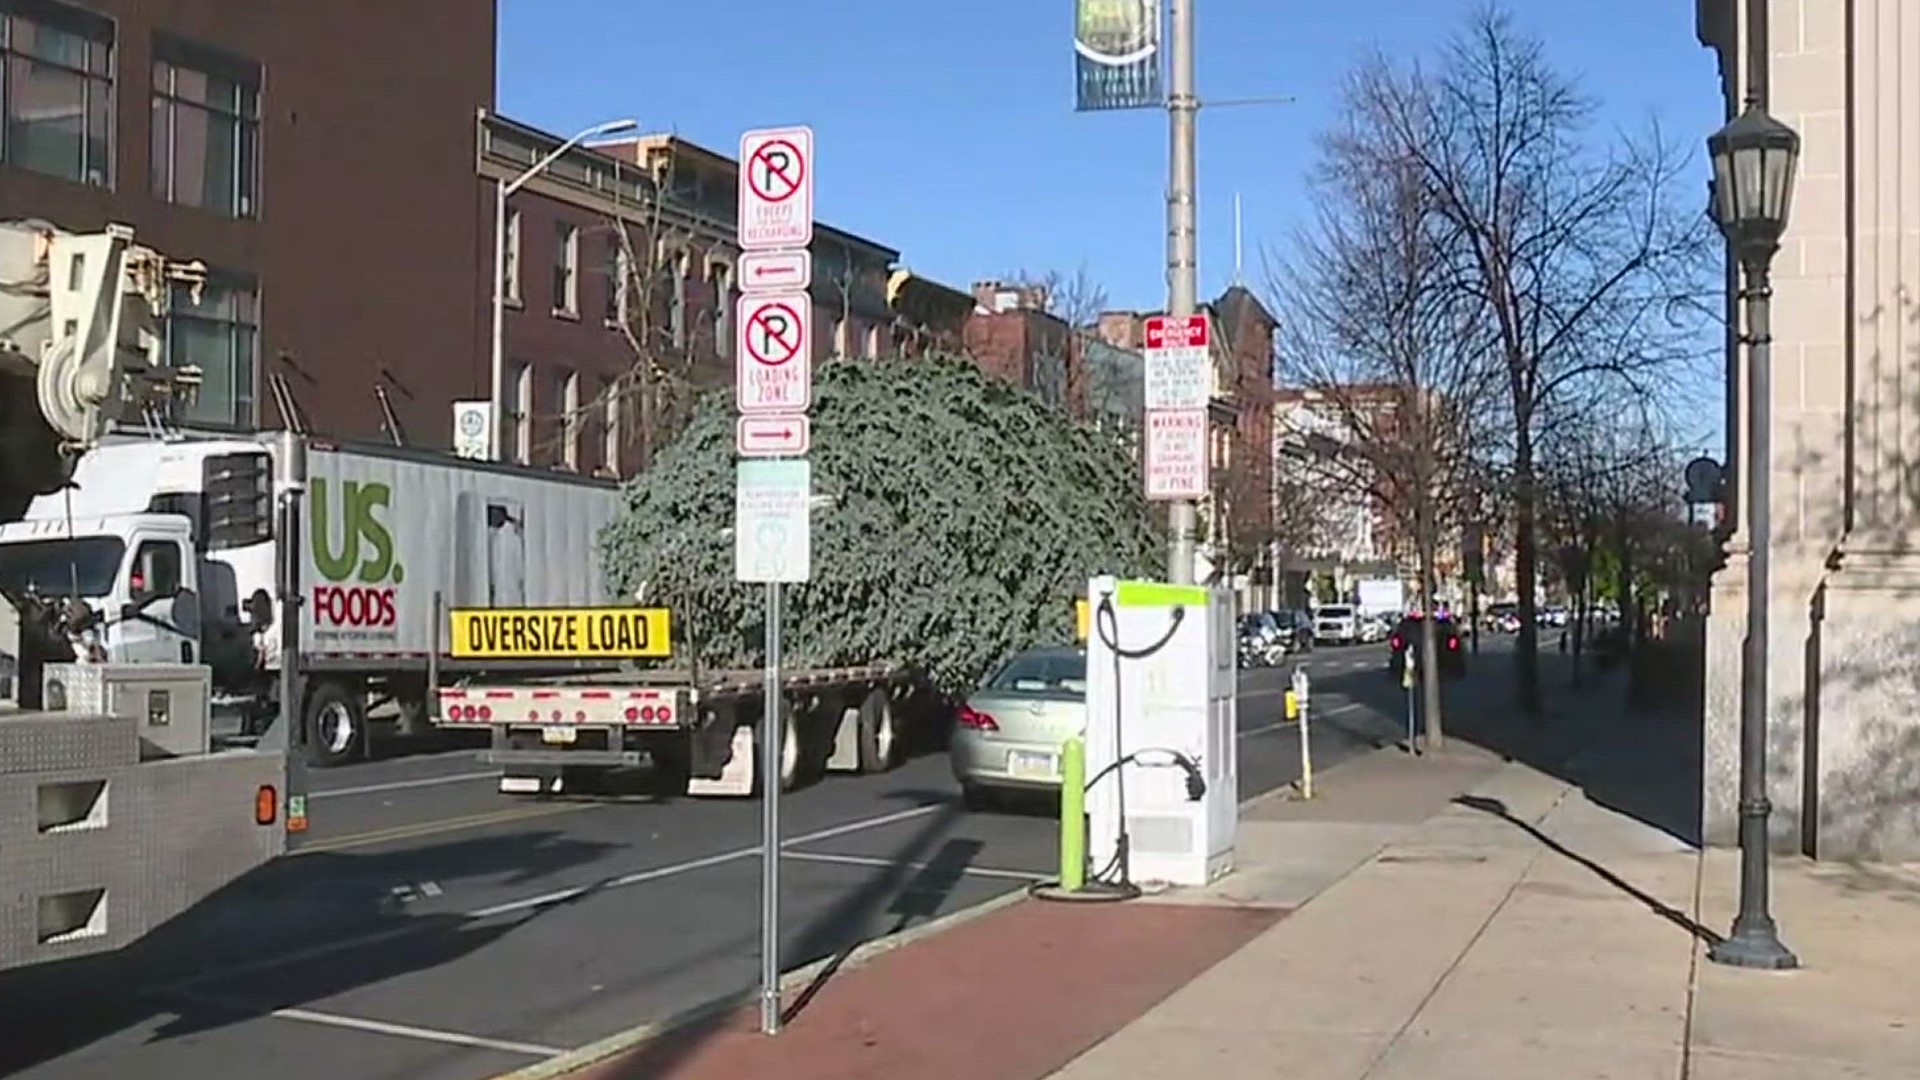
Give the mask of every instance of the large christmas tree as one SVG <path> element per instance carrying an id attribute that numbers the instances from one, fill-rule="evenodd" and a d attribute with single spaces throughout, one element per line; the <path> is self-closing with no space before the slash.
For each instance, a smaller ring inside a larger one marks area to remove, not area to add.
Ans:
<path id="1" fill-rule="evenodd" d="M 886 662 L 915 666 L 939 689 L 962 693 L 1009 654 L 1038 643 L 1072 641 L 1073 605 L 1094 573 L 1151 574 L 1161 545 L 1135 463 L 1113 437 L 1069 418 L 1024 390 L 991 378 L 963 359 L 932 358 L 907 361 L 829 363 L 818 372 L 814 408 L 812 580 L 786 589 L 783 636 L 785 658 L 793 667 Z M 625 491 L 623 510 L 601 536 L 604 570 L 613 595 L 673 609 L 679 664 L 694 658 L 707 667 L 746 667 L 762 662 L 763 591 L 734 581 L 731 532 L 734 492 L 734 418 L 730 391 L 705 400 L 688 426 Z"/>

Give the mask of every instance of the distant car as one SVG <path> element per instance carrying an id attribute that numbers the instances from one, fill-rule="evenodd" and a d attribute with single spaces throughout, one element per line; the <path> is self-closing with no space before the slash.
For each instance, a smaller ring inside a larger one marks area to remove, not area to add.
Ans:
<path id="1" fill-rule="evenodd" d="M 1015 655 L 994 672 L 959 708 L 949 748 L 950 764 L 969 810 L 991 810 L 1007 792 L 1057 790 L 1060 782 L 1060 748 L 1067 738 L 1083 734 L 1086 726 L 1086 650 L 1065 646 L 1034 649 Z"/>
<path id="2" fill-rule="evenodd" d="M 1435 617 L 1436 645 L 1439 672 L 1443 677 L 1454 678 L 1464 676 L 1466 668 L 1466 655 L 1459 624 L 1449 615 L 1442 614 Z M 1401 675 L 1405 667 L 1407 651 L 1420 648 L 1424 619 L 1419 613 L 1410 613 L 1399 622 L 1389 637 L 1389 668 L 1397 678 Z"/>
<path id="3" fill-rule="evenodd" d="M 1314 630 L 1316 643 L 1339 644 L 1352 644 L 1359 640 L 1360 615 L 1352 605 L 1324 605 L 1314 611 Z"/>
<path id="4" fill-rule="evenodd" d="M 1315 641 L 1314 619 L 1307 612 L 1298 610 L 1280 610 L 1269 613 L 1293 650 L 1303 652 L 1309 652 L 1313 649 Z"/>
<path id="5" fill-rule="evenodd" d="M 1359 639 L 1362 643 L 1371 644 L 1387 640 L 1391 633 L 1394 623 L 1393 617 L 1383 614 L 1371 614 L 1363 617 L 1360 622 Z"/>

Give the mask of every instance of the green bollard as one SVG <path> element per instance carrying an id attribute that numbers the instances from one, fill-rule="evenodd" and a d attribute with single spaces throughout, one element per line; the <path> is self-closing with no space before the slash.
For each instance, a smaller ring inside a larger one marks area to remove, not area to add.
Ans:
<path id="1" fill-rule="evenodd" d="M 1085 742 L 1080 736 L 1067 738 L 1061 748 L 1061 771 L 1059 869 L 1059 886 L 1063 892 L 1078 892 L 1084 888 L 1086 867 L 1085 768 Z"/>

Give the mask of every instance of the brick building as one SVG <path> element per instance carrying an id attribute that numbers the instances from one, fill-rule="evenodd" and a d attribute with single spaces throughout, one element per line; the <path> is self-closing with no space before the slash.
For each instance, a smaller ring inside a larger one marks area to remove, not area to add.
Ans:
<path id="1" fill-rule="evenodd" d="M 1064 320 L 1047 310 L 1048 297 L 1040 286 L 985 280 L 972 284 L 974 308 L 964 327 L 964 349 L 984 371 L 1031 391 L 1048 404 L 1081 415 L 1084 408 L 1074 329 Z"/>
<path id="2" fill-rule="evenodd" d="M 451 431 L 444 401 L 470 395 L 484 377 L 480 306 L 464 275 L 447 272 L 479 257 L 470 118 L 494 97 L 495 0 L 424 0 L 382 7 L 374 24 L 364 4 L 237 4 L 221 0 L 0 0 L 0 64 L 6 87 L 0 139 L 0 204 L 8 218 L 39 218 L 76 231 L 129 223 L 140 241 L 176 258 L 204 260 L 212 276 L 198 306 L 178 297 L 168 328 L 168 358 L 203 369 L 201 396 L 179 418 L 195 426 L 246 427 L 278 423 L 278 410 L 263 405 L 266 378 L 281 374 L 315 430 L 377 437 L 384 425 L 375 387 L 383 388 L 400 424 L 415 441 L 445 446 Z"/>
<path id="3" fill-rule="evenodd" d="M 523 462 L 619 477 L 645 467 L 653 452 L 684 418 L 695 394 L 731 382 L 735 357 L 737 161 L 677 136 L 657 133 L 568 151 L 518 189 L 509 200 L 506 235 L 508 266 L 504 327 L 507 454 Z M 898 266 L 898 250 L 817 222 L 813 244 L 813 357 L 876 360 L 952 346 L 959 337 L 972 298 Z M 564 138 L 497 116 L 479 117 L 479 208 L 490 251 L 495 181 L 514 179 L 561 146 Z M 493 267 L 485 253 L 477 261 L 476 296 L 490 304 Z"/>

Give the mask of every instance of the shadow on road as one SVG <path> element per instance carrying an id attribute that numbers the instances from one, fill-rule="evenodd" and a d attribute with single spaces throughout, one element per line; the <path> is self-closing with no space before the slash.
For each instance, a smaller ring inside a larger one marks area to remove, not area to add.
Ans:
<path id="1" fill-rule="evenodd" d="M 6 1035 L 0 1039 L 0 1075 L 7 1075 L 165 1018 L 151 1039 L 161 1039 L 218 1028 L 293 1004 L 449 962 L 499 938 L 550 908 L 535 909 L 516 919 L 478 922 L 454 913 L 415 914 L 408 907 L 422 898 L 405 883 L 491 877 L 525 880 L 596 862 L 618 848 L 547 831 L 475 838 L 384 853 L 323 853 L 285 858 L 244 877 L 124 951 L 0 975 L 0 1012 Z M 254 991 L 267 987 L 269 1001 L 240 1004 L 179 993 L 185 983 L 205 984 L 216 978 L 238 979 Z M 245 971 L 269 968 L 271 977 L 246 979 Z"/>
<path id="2" fill-rule="evenodd" d="M 947 833 L 966 813 L 957 802 L 947 802 L 940 813 L 931 816 L 889 856 L 891 865 L 881 869 L 808 924 L 788 945 L 784 966 L 789 969 L 824 959 L 828 964 L 783 1008 L 783 1020 L 794 1020 L 828 988 L 831 981 L 863 944 L 895 934 L 937 913 L 983 846 L 975 839 L 947 838 Z M 604 1080 L 658 1080 L 698 1055 L 711 1041 L 741 1030 L 747 1022 L 740 1008 L 718 1009 L 635 1049 L 603 1076 Z"/>

